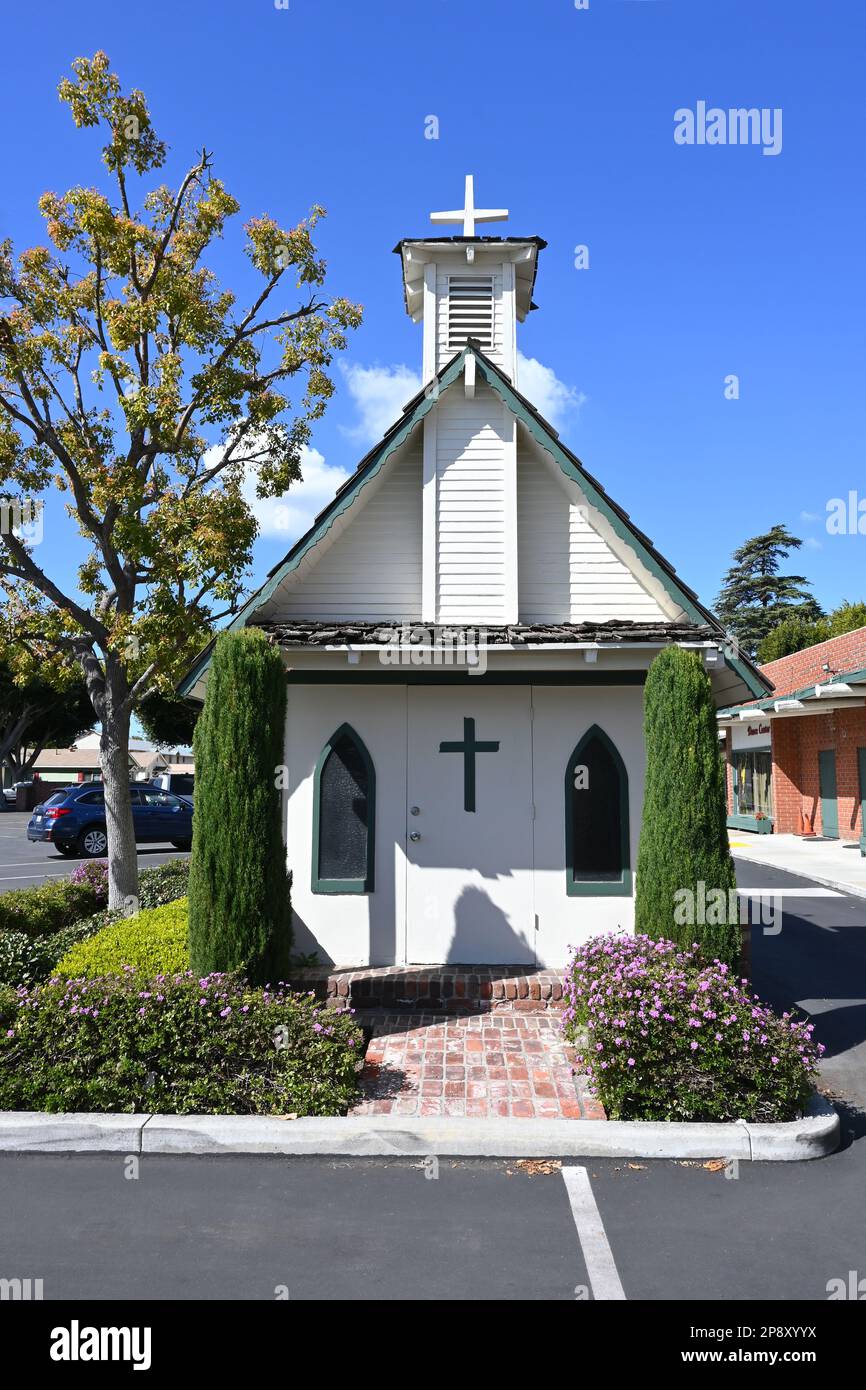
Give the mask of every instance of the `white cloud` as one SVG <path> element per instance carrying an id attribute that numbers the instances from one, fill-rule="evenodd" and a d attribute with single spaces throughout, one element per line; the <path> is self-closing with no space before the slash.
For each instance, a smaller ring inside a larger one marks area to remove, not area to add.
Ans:
<path id="1" fill-rule="evenodd" d="M 379 440 L 401 415 L 404 406 L 421 388 L 421 376 L 405 365 L 368 367 L 340 364 L 350 395 L 360 417 L 356 426 L 343 427 L 343 433 L 349 438 L 359 443 L 370 444 Z"/>
<path id="2" fill-rule="evenodd" d="M 552 369 L 535 359 L 518 352 L 518 386 L 520 391 L 552 425 L 558 429 L 571 414 L 580 409 L 587 399 L 585 394 L 561 381 Z"/>
<path id="3" fill-rule="evenodd" d="M 421 377 L 405 365 L 367 367 L 343 364 L 341 368 L 351 397 L 360 417 L 356 425 L 343 428 L 343 433 L 355 442 L 367 444 L 377 441 L 399 417 L 405 405 L 421 388 Z M 558 428 L 569 416 L 583 405 L 587 398 L 582 392 L 560 380 L 554 371 L 536 359 L 518 353 L 518 383 L 521 391 L 536 407 L 545 418 Z"/>
<path id="4" fill-rule="evenodd" d="M 243 487 L 243 496 L 258 521 L 261 537 L 280 538 L 290 542 L 305 533 L 312 524 L 315 517 L 332 498 L 349 475 L 346 470 L 326 464 L 324 457 L 318 450 L 304 446 L 301 452 L 301 468 L 303 481 L 294 483 L 288 492 L 281 497 L 260 499 L 255 496 L 256 478 L 254 466 L 250 465 Z"/>
<path id="5" fill-rule="evenodd" d="M 256 469 L 249 464 L 242 493 L 258 523 L 262 537 L 292 541 L 307 531 L 320 511 L 329 502 L 349 475 L 347 470 L 327 464 L 323 455 L 316 448 L 304 447 L 301 456 L 302 482 L 294 484 L 282 498 L 256 498 Z M 376 442 L 400 416 L 405 405 L 421 388 L 420 376 L 404 365 L 366 367 L 340 364 L 350 395 L 359 417 L 355 426 L 341 427 L 341 432 L 354 442 L 365 445 Z M 568 415 L 579 409 L 586 399 L 583 393 L 559 380 L 554 371 L 537 360 L 518 353 L 519 386 L 521 391 L 557 429 Z M 215 459 L 221 446 L 211 449 Z M 250 441 L 249 450 L 254 450 L 256 442 Z"/>
<path id="6" fill-rule="evenodd" d="M 813 537 L 805 537 L 804 544 L 807 549 L 818 550 L 823 548 L 822 543 Z"/>
<path id="7" fill-rule="evenodd" d="M 803 510 L 800 514 L 800 520 L 804 522 L 816 523 L 825 519 L 819 514 L 818 514 Z"/>

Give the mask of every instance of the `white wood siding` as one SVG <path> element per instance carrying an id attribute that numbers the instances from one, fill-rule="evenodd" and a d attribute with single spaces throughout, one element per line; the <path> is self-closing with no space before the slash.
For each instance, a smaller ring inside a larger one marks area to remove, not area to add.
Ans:
<path id="1" fill-rule="evenodd" d="M 289 618 L 383 620 L 394 618 L 416 621 L 421 618 L 422 543 L 422 486 L 421 431 L 417 431 L 402 453 L 388 462 L 377 479 L 364 487 L 344 516 L 340 532 L 331 540 L 323 539 L 271 599 L 260 615 L 276 622 Z"/>
<path id="2" fill-rule="evenodd" d="M 436 482 L 438 533 L 438 618 L 441 623 L 505 622 L 507 594 L 506 569 L 509 499 L 507 495 L 509 474 L 507 453 L 513 437 L 513 419 L 498 397 L 487 387 L 479 386 L 473 399 L 466 399 L 462 381 L 455 384 L 438 402 L 436 428 Z"/>
<path id="3" fill-rule="evenodd" d="M 570 498 L 566 479 L 560 481 L 545 462 L 543 451 L 520 430 L 518 437 L 517 497 L 518 527 L 518 578 L 520 622 L 564 622 L 603 621 L 610 619 L 657 620 L 668 616 L 636 576 L 591 524 L 589 508 Z"/>

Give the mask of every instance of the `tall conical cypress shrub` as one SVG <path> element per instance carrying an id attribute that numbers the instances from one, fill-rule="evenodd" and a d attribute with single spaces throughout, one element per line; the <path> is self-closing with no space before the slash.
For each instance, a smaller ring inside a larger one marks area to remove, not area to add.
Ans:
<path id="1" fill-rule="evenodd" d="M 644 730 L 647 760 L 644 803 L 637 869 L 636 902 L 636 930 L 655 938 L 665 937 L 686 945 L 698 940 L 708 956 L 735 965 L 741 952 L 735 874 L 726 832 L 726 794 L 711 684 L 697 653 L 673 646 L 661 652 L 651 664 L 645 687 Z"/>
<path id="2" fill-rule="evenodd" d="M 286 692 L 285 673 L 278 649 L 256 628 L 218 636 L 210 669 L 206 699 L 194 733 L 196 776 L 194 830 L 189 882 L 189 938 L 191 967 L 200 973 L 243 969 L 253 982 L 264 983 L 287 978 L 291 940 L 291 911 L 277 787 L 278 770 L 283 762 Z"/>

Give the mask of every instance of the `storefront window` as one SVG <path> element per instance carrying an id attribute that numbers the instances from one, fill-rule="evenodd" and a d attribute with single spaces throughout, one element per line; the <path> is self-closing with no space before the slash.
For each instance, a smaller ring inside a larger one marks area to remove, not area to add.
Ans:
<path id="1" fill-rule="evenodd" d="M 771 816 L 771 751 L 737 751 L 732 754 L 733 781 L 735 805 L 734 810 L 737 815 Z"/>

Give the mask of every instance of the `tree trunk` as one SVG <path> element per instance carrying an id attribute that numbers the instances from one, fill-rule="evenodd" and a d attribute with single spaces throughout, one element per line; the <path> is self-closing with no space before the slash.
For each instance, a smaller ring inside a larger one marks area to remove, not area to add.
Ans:
<path id="1" fill-rule="evenodd" d="M 105 695 L 100 742 L 100 760 L 103 778 L 108 847 L 109 889 L 109 907 L 123 909 L 129 916 L 138 909 L 138 875 L 135 830 L 129 792 L 130 773 L 129 756 L 130 711 L 124 705 L 126 682 L 122 672 L 116 668 L 112 671 L 109 659 L 105 685 Z"/>

